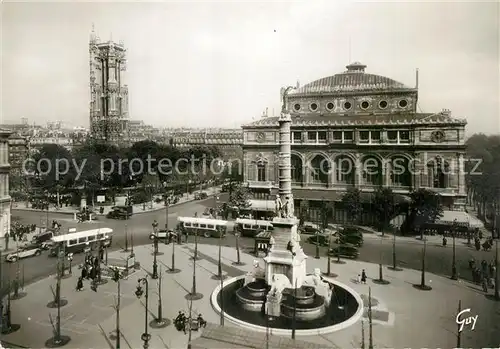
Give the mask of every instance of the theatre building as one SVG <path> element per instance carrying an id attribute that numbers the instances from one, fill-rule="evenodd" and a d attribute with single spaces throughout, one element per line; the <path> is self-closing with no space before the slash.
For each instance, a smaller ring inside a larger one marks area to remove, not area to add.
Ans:
<path id="1" fill-rule="evenodd" d="M 367 73 L 365 65 L 356 62 L 347 66 L 346 71 L 316 80 L 301 87 L 297 85 L 287 96 L 286 107 L 292 116 L 291 140 L 292 146 L 292 179 L 296 211 L 305 199 L 311 212 L 316 212 L 321 201 L 330 201 L 336 203 L 334 215 L 338 220 L 346 218 L 341 203 L 341 198 L 348 188 L 355 187 L 361 189 L 364 200 L 370 200 L 374 191 L 381 186 L 390 187 L 403 200 L 411 192 L 419 188 L 427 188 L 438 193 L 445 210 L 463 210 L 465 206 L 464 137 L 466 121 L 452 117 L 450 110 L 423 114 L 418 107 L 418 71 L 414 87 L 410 87 L 388 77 Z M 253 206 L 274 208 L 273 204 L 262 200 L 273 200 L 278 188 L 279 131 L 277 117 L 265 117 L 243 126 L 244 179 L 254 196 Z"/>

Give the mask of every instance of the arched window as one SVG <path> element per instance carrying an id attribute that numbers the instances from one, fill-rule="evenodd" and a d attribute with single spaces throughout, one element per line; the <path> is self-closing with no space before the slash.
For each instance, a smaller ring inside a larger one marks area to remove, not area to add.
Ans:
<path id="1" fill-rule="evenodd" d="M 302 159 L 297 155 L 292 153 L 291 158 L 291 169 L 292 181 L 293 183 L 302 184 L 303 182 L 303 172 Z"/>
<path id="2" fill-rule="evenodd" d="M 410 187 L 412 184 L 412 179 L 411 170 L 409 167 L 409 162 L 407 158 L 401 157 L 396 157 L 390 160 L 389 167 L 390 179 L 391 185 L 396 186 Z"/>
<path id="3" fill-rule="evenodd" d="M 343 184 L 355 184 L 355 169 L 354 162 L 348 157 L 344 156 L 340 156 L 335 159 L 336 182 Z"/>
<path id="4" fill-rule="evenodd" d="M 432 188 L 449 188 L 449 175 L 448 177 L 449 169 L 449 164 L 441 158 L 438 157 L 428 162 L 427 166 L 428 182 L 428 186 Z"/>
<path id="5" fill-rule="evenodd" d="M 382 177 L 382 164 L 377 158 L 373 157 L 368 157 L 363 160 L 363 169 L 362 167 L 363 174 L 363 178 L 364 184 L 369 185 L 379 186 L 383 184 Z"/>
<path id="6" fill-rule="evenodd" d="M 257 181 L 266 181 L 267 179 L 266 172 L 266 167 L 267 167 L 265 162 L 258 162 L 257 165 Z"/>
<path id="7" fill-rule="evenodd" d="M 330 171 L 330 164 L 328 159 L 321 155 L 316 155 L 311 161 L 310 167 L 311 175 L 311 179 L 312 183 L 318 183 L 328 185 L 328 178 Z"/>

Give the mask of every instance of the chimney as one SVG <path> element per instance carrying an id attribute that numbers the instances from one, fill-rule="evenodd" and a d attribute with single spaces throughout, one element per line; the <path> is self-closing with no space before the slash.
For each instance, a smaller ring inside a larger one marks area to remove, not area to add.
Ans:
<path id="1" fill-rule="evenodd" d="M 266 107 L 265 112 L 265 116 L 268 117 L 268 107 Z"/>
<path id="2" fill-rule="evenodd" d="M 415 88 L 418 89 L 419 85 L 419 70 L 420 69 L 416 68 L 416 83 Z"/>
<path id="3" fill-rule="evenodd" d="M 300 81 L 298 80 L 297 79 L 296 86 L 297 89 L 300 88 Z"/>

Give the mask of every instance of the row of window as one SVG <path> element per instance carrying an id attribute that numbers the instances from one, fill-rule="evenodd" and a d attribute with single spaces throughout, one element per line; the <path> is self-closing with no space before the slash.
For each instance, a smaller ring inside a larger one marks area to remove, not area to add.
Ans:
<path id="1" fill-rule="evenodd" d="M 372 106 L 371 102 L 367 100 L 360 102 L 359 106 L 361 109 L 366 110 Z M 320 107 L 318 102 L 313 102 L 309 104 L 309 110 L 313 112 L 319 111 Z M 333 102 L 329 102 L 325 104 L 325 109 L 330 112 L 334 111 L 337 108 Z M 403 109 L 407 107 L 409 103 L 407 99 L 402 99 L 398 101 L 398 107 Z M 379 109 L 383 110 L 387 108 L 389 104 L 387 100 L 381 100 L 378 104 Z M 345 101 L 342 106 L 345 111 L 348 111 L 352 109 L 352 103 L 348 101 Z M 302 107 L 300 103 L 295 103 L 293 108 L 296 112 L 301 111 Z"/>
<path id="2" fill-rule="evenodd" d="M 397 144 L 410 142 L 410 132 L 401 130 L 392 130 L 386 132 L 386 142 Z M 381 143 L 381 131 L 359 131 L 359 143 Z M 327 131 L 307 131 L 305 143 L 327 143 Z M 349 143 L 354 141 L 354 131 L 333 131 L 332 136 L 333 142 L 340 143 Z M 291 132 L 291 143 L 302 143 L 302 132 Z"/>
<path id="3" fill-rule="evenodd" d="M 432 165 L 428 165 L 427 172 L 427 183 L 423 183 L 428 187 L 435 188 L 445 188 L 449 187 L 449 175 L 446 170 L 447 164 L 439 164 L 436 166 Z M 329 165 L 324 163 L 324 157 L 318 156 L 311 161 L 310 178 L 311 183 L 324 184 L 328 184 L 329 180 Z M 354 163 L 346 158 L 342 158 L 336 167 L 335 176 L 335 181 L 339 184 L 354 185 L 355 181 Z M 389 172 L 391 184 L 397 186 L 412 186 L 412 175 L 410 171 L 394 171 L 390 168 Z M 362 175 L 364 184 L 375 185 L 383 185 L 383 170 L 376 171 L 370 170 L 364 170 Z M 292 156 L 292 182 L 299 183 L 304 183 L 304 174 L 302 162 L 297 156 Z M 265 164 L 259 164 L 257 167 L 257 181 L 267 181 L 267 169 Z M 408 168 L 408 164 L 405 160 L 405 168 Z"/>

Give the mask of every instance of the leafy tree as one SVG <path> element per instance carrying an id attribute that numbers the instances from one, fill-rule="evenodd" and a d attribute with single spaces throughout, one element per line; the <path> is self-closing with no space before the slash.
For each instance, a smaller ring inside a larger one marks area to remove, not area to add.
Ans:
<path id="1" fill-rule="evenodd" d="M 430 190 L 423 188 L 411 192 L 410 197 L 411 200 L 409 210 L 410 216 L 409 222 L 411 222 L 414 227 L 420 228 L 422 240 L 423 238 L 423 230 L 421 227 L 428 223 L 433 222 L 441 217 L 443 210 L 440 203 L 438 194 Z"/>
<path id="2" fill-rule="evenodd" d="M 233 190 L 229 198 L 229 206 L 231 207 L 235 207 L 239 210 L 241 211 L 242 210 L 247 209 L 251 206 L 250 199 L 250 194 L 247 188 L 246 188 L 241 185 L 237 185 Z"/>
<path id="3" fill-rule="evenodd" d="M 357 188 L 349 188 L 342 198 L 342 202 L 346 211 L 349 223 L 353 224 L 357 222 L 362 212 L 361 191 Z"/>
<path id="4" fill-rule="evenodd" d="M 395 196 L 391 188 L 384 187 L 380 187 L 375 193 L 372 203 L 372 207 L 374 211 L 376 217 L 378 221 L 379 228 L 383 229 L 382 230 L 382 235 L 385 235 L 385 230 L 389 227 L 391 218 L 393 217 L 396 211 L 395 200 Z"/>
<path id="5" fill-rule="evenodd" d="M 38 166 L 36 166 L 35 173 L 38 185 L 48 190 L 52 189 L 58 184 L 67 187 L 72 186 L 74 182 L 76 173 L 73 167 L 73 155 L 65 148 L 56 144 L 44 144 L 40 149 L 33 157 Z"/>

